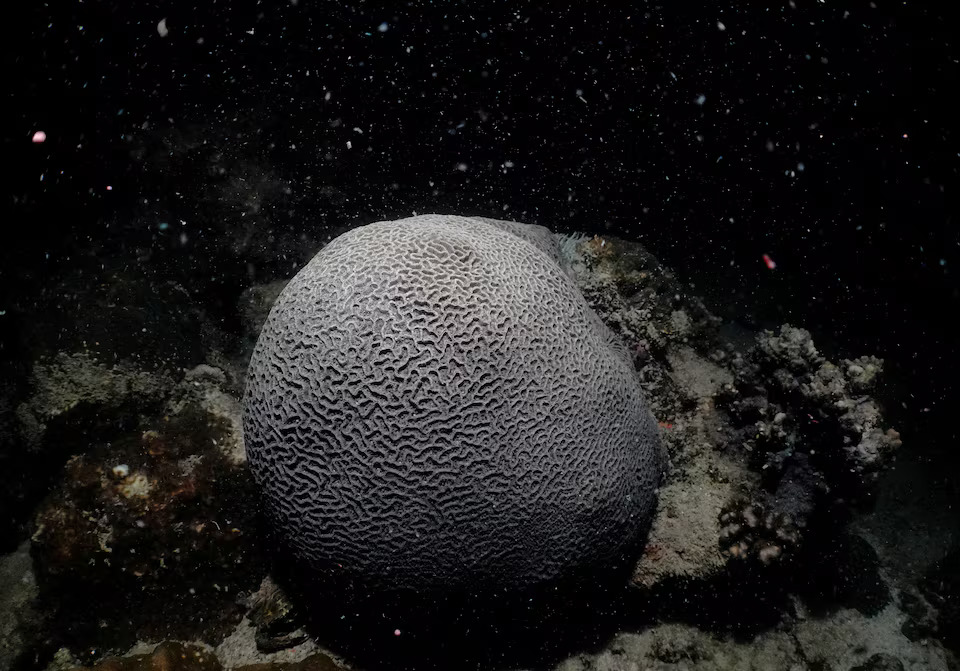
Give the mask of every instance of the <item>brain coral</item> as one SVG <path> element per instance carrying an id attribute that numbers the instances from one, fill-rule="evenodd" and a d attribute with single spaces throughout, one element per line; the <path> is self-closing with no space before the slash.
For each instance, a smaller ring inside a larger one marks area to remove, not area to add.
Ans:
<path id="1" fill-rule="evenodd" d="M 318 253 L 282 291 L 263 328 L 250 363 L 244 402 L 244 433 L 249 462 L 262 491 L 267 517 L 290 553 L 319 573 L 339 572 L 386 588 L 457 589 L 522 587 L 619 558 L 634 550 L 651 516 L 661 471 L 657 430 L 628 359 L 559 264 L 556 244 L 547 228 L 493 220 L 429 215 L 363 226 L 341 235 Z"/>

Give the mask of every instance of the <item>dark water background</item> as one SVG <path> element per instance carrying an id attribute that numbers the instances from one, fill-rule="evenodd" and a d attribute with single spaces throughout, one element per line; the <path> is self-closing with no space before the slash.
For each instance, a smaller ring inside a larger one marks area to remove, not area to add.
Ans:
<path id="1" fill-rule="evenodd" d="M 0 340 L 8 366 L 28 359 L 32 325 L 62 317 L 40 295 L 72 271 L 92 282 L 104 266 L 176 278 L 229 324 L 236 295 L 249 284 L 291 275 L 324 238 L 347 226 L 427 212 L 475 214 L 640 239 L 724 317 L 758 327 L 788 322 L 809 328 L 822 348 L 843 355 L 874 353 L 888 360 L 898 394 L 889 412 L 916 457 L 929 462 L 947 487 L 956 438 L 953 412 L 958 284 L 956 89 L 958 73 L 954 12 L 947 3 L 803 2 L 690 6 L 686 3 L 356 2 L 74 2 L 65 0 L 6 8 L 3 150 L 7 169 L 0 262 Z M 199 213 L 209 195 L 181 164 L 157 168 L 164 151 L 157 139 L 172 129 L 250 159 L 289 190 L 273 194 L 256 216 L 211 221 Z M 272 250 L 274 237 L 304 236 L 302 256 Z M 242 230 L 244 253 L 218 254 L 219 243 Z M 49 136 L 40 146 L 29 141 L 36 129 Z M 765 253 L 778 264 L 771 272 L 761 258 Z"/>

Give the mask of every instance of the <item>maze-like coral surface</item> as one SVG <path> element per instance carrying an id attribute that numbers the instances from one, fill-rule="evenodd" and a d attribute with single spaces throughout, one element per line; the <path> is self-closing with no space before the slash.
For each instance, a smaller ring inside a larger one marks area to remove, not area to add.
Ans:
<path id="1" fill-rule="evenodd" d="M 244 432 L 249 461 L 262 490 L 268 517 L 295 556 L 320 570 L 341 571 L 392 588 L 520 587 L 554 577 L 578 567 L 610 560 L 633 548 L 653 513 L 661 469 L 657 431 L 629 362 L 545 245 L 544 229 L 531 226 L 529 241 L 492 221 L 451 216 L 429 215 L 359 227 L 330 242 L 284 289 L 265 324 L 250 363 L 245 397 Z"/>

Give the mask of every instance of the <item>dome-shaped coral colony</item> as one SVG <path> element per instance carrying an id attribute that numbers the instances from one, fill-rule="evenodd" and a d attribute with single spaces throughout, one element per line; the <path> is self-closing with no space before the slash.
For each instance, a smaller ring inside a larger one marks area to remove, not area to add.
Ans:
<path id="1" fill-rule="evenodd" d="M 244 433 L 249 461 L 263 494 L 267 515 L 289 552 L 314 570 L 341 572 L 384 588 L 453 589 L 523 587 L 617 558 L 635 549 L 653 513 L 662 466 L 657 431 L 628 358 L 561 267 L 554 237 L 542 227 L 483 219 L 430 215 L 363 226 L 338 237 L 311 260 L 282 292 L 261 333 L 250 364 L 244 403 Z"/>

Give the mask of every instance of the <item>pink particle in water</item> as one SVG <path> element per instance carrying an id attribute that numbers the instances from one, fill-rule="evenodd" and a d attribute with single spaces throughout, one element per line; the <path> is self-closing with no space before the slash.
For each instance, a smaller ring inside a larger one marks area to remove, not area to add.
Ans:
<path id="1" fill-rule="evenodd" d="M 106 188 L 107 191 L 112 191 L 113 189 L 114 188 L 110 185 L 107 185 Z"/>
<path id="2" fill-rule="evenodd" d="M 36 131 L 32 137 L 32 142 L 37 144 L 45 142 L 47 138 L 45 131 Z"/>
<path id="3" fill-rule="evenodd" d="M 396 636 L 400 636 L 401 634 L 401 630 L 399 629 L 395 629 L 394 631 L 394 635 Z"/>
<path id="4" fill-rule="evenodd" d="M 771 270 L 775 269 L 776 264 L 772 258 L 767 254 L 765 253 L 761 256 L 767 268 Z"/>

